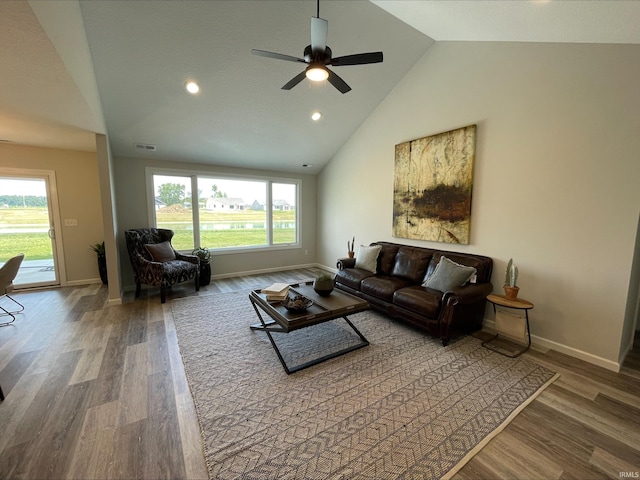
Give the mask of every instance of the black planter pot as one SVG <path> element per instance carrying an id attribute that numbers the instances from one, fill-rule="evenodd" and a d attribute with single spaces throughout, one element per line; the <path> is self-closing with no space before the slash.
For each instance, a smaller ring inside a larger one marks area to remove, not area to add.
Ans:
<path id="1" fill-rule="evenodd" d="M 103 284 L 107 285 L 108 283 L 107 267 L 106 262 L 106 256 L 104 255 L 97 255 L 98 264 L 99 272 L 100 277 Z"/>
<path id="2" fill-rule="evenodd" d="M 210 284 L 211 276 L 211 267 L 210 262 L 203 263 L 201 260 L 200 265 L 200 278 L 199 282 L 200 286 L 205 286 Z"/>
<path id="3" fill-rule="evenodd" d="M 334 288 L 334 279 L 324 279 L 320 280 L 316 279 L 313 283 L 313 288 L 318 295 L 323 296 L 329 296 Z"/>

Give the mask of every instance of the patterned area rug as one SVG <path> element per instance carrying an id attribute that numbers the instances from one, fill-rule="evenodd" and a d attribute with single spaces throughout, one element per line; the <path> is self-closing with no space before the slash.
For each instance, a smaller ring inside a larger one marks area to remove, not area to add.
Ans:
<path id="1" fill-rule="evenodd" d="M 370 310 L 349 317 L 372 345 L 290 375 L 285 374 L 265 333 L 249 330 L 249 325 L 258 321 L 246 291 L 174 300 L 171 305 L 180 348 L 200 422 L 206 462 L 211 479 L 433 479 L 451 476 L 545 387 L 555 379 L 554 373 L 525 358 L 510 359 L 482 347 L 479 340 L 467 336 L 443 348 L 436 340 Z M 287 334 L 272 334 L 288 363 L 301 362 L 338 344 L 341 348 L 357 338 L 342 319 Z"/>

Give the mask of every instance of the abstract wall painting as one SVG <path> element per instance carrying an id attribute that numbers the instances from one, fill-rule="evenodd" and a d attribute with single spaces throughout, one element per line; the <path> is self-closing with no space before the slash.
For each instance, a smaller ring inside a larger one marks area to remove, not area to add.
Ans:
<path id="1" fill-rule="evenodd" d="M 475 148 L 476 124 L 461 128 L 395 145 L 393 228 L 392 235 L 396 237 L 449 243 L 468 244 L 470 235 L 471 205 Z"/>

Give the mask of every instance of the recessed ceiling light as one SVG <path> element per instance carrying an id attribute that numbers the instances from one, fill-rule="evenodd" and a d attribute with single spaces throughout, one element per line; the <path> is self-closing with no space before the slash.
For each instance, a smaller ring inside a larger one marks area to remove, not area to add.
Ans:
<path id="1" fill-rule="evenodd" d="M 191 81 L 187 83 L 186 83 L 185 87 L 188 92 L 192 94 L 196 94 L 199 92 L 200 88 L 198 84 L 195 82 Z"/>
<path id="2" fill-rule="evenodd" d="M 303 164 L 302 167 L 309 168 L 307 167 L 311 167 L 314 165 L 310 164 Z"/>
<path id="3" fill-rule="evenodd" d="M 317 111 L 312 113 L 311 118 L 313 121 L 317 121 L 322 117 L 322 113 Z"/>

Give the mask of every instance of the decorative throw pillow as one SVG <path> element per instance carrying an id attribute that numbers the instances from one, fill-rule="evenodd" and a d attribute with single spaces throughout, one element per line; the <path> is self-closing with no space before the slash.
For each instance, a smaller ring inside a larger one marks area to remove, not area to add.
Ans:
<path id="1" fill-rule="evenodd" d="M 175 253 L 169 241 L 166 241 L 161 243 L 155 244 L 145 244 L 145 247 L 151 256 L 153 261 L 160 262 L 164 262 L 174 260 L 176 259 Z"/>
<path id="2" fill-rule="evenodd" d="M 369 246 L 365 246 L 361 245 L 358 250 L 356 257 L 355 267 L 363 269 L 371 272 L 375 274 L 377 269 L 377 259 L 381 249 L 381 245 Z"/>
<path id="3" fill-rule="evenodd" d="M 476 272 L 476 268 L 461 265 L 451 260 L 444 256 L 442 256 L 432 275 L 423 283 L 423 286 L 444 292 L 450 290 L 454 287 L 463 286 Z"/>

